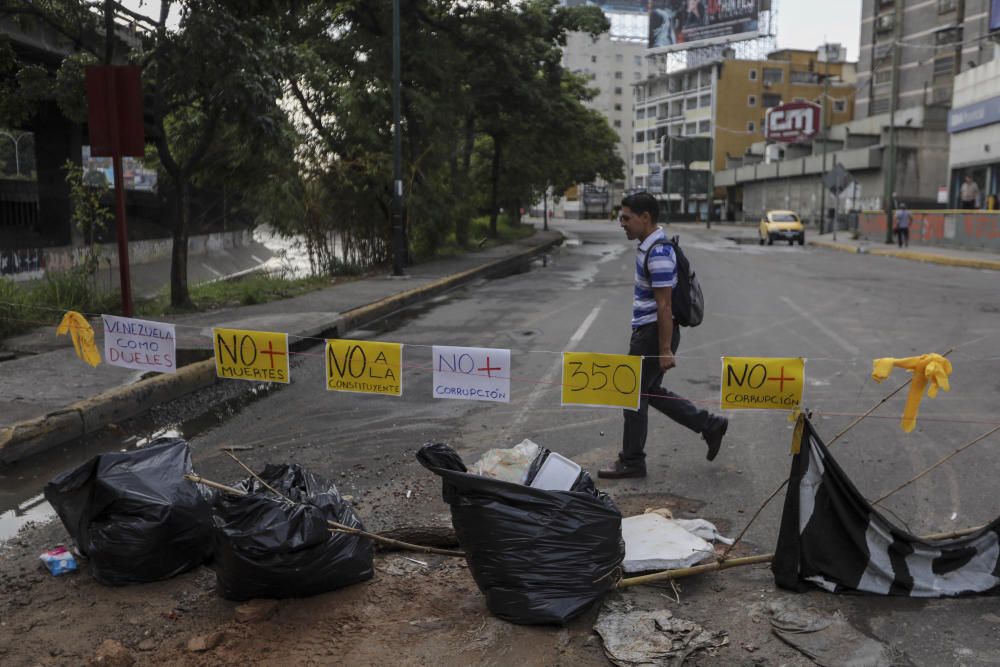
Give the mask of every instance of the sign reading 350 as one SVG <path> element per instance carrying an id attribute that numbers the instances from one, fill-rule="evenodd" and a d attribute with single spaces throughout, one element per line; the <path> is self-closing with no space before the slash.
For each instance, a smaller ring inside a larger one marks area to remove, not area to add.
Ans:
<path id="1" fill-rule="evenodd" d="M 592 353 L 563 352 L 562 405 L 579 405 L 584 406 L 621 408 L 638 410 L 640 398 L 642 358 L 638 356 Z"/>

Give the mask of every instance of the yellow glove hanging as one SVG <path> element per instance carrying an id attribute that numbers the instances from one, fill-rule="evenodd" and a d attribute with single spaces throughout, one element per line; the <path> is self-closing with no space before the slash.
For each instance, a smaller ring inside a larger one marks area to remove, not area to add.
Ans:
<path id="1" fill-rule="evenodd" d="M 926 354 L 921 356 L 898 359 L 891 358 L 874 359 L 872 378 L 878 383 L 887 378 L 895 366 L 912 372 L 913 376 L 901 423 L 901 427 L 904 432 L 910 432 L 914 429 L 919 408 L 925 388 L 929 382 L 928 397 L 935 398 L 939 389 L 949 391 L 949 376 L 952 370 L 952 364 L 940 354 Z"/>
<path id="2" fill-rule="evenodd" d="M 80 313 L 73 311 L 67 311 L 56 332 L 57 336 L 69 333 L 72 339 L 77 356 L 82 360 L 94 367 L 101 363 L 101 356 L 95 344 L 95 334 L 88 321 Z"/>

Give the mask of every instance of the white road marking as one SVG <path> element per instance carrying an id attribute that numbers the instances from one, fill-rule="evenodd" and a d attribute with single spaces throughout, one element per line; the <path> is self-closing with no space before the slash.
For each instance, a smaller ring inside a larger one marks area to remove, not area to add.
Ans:
<path id="1" fill-rule="evenodd" d="M 262 264 L 266 261 L 262 259 L 253 254 L 251 254 L 251 258 L 259 264 Z"/>
<path id="2" fill-rule="evenodd" d="M 831 330 L 811 314 L 803 309 L 788 297 L 783 296 L 779 298 L 804 319 L 811 323 L 824 334 L 848 353 L 856 357 L 860 355 L 861 350 Z"/>
<path id="3" fill-rule="evenodd" d="M 562 365 L 562 358 L 560 354 L 556 361 L 543 378 L 534 388 L 510 425 L 510 432 L 515 433 L 520 430 L 528 416 L 544 392 L 557 387 L 554 383 L 557 376 L 561 375 Z M 593 309 L 571 337 L 564 351 L 573 351 L 589 330 L 596 319 L 607 299 L 602 299 Z"/>
<path id="4" fill-rule="evenodd" d="M 202 261 L 202 266 L 216 276 L 222 278 L 223 274 L 207 264 L 203 262 Z"/>

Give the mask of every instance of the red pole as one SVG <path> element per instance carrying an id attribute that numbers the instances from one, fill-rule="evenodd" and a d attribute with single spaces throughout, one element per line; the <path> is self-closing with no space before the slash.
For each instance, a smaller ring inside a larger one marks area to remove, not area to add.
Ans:
<path id="1" fill-rule="evenodd" d="M 108 79 L 107 86 L 109 107 L 111 148 L 113 164 L 116 210 L 118 252 L 122 309 L 123 314 L 127 317 L 133 316 L 133 305 L 131 292 L 127 224 L 120 135 L 119 114 L 117 99 L 117 78 L 115 69 L 109 66 L 106 70 Z"/>

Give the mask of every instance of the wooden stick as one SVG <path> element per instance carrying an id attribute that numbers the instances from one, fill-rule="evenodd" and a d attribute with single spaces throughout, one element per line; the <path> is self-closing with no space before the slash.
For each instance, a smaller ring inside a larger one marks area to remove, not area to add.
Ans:
<path id="1" fill-rule="evenodd" d="M 399 549 L 455 557 L 465 557 L 464 552 L 417 545 L 389 538 L 328 520 L 331 532 L 339 532 L 361 536 L 383 544 L 395 547 Z M 193 473 L 183 476 L 186 480 L 225 492 L 234 495 L 244 497 L 248 495 L 245 491 L 209 480 Z M 283 499 L 296 504 L 285 496 L 278 494 Z"/>
<path id="2" fill-rule="evenodd" d="M 618 588 L 623 588 L 677 579 L 707 572 L 720 571 L 738 567 L 771 562 L 774 557 L 774 553 L 726 560 L 718 560 L 712 563 L 685 568 L 664 571 L 647 575 L 624 579 L 619 582 Z M 987 526 L 982 526 L 968 528 L 942 533 L 938 533 L 920 536 L 919 540 L 934 541 L 960 537 L 976 533 Z"/>
<path id="3" fill-rule="evenodd" d="M 912 381 L 912 375 L 909 379 L 882 399 L 862 415 L 857 418 L 839 433 L 827 444 L 828 448 L 833 446 L 838 440 L 855 426 L 902 390 L 910 385 Z M 785 479 L 754 513 L 750 520 L 724 552 L 722 556 L 723 560 L 741 540 L 762 512 L 779 492 L 788 484 L 789 479 Z M 955 350 L 952 346 L 942 356 L 947 357 Z"/>
<path id="4" fill-rule="evenodd" d="M 958 454 L 969 448 L 1000 430 L 1000 426 L 998 426 L 960 447 L 951 453 L 917 475 L 872 502 L 873 505 L 881 502 L 904 488 L 910 484 L 920 479 Z"/>

